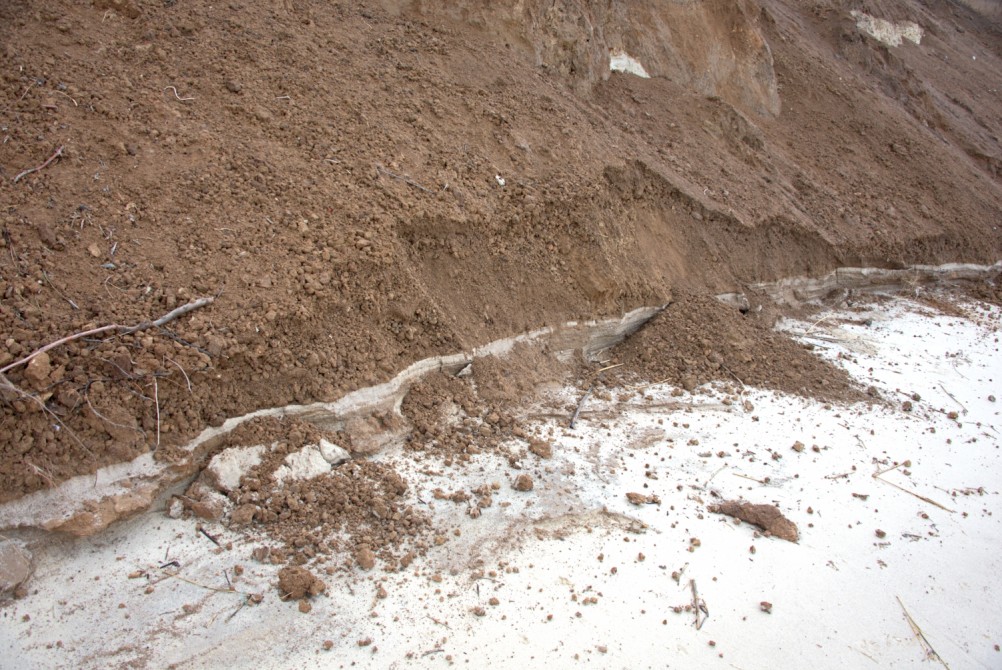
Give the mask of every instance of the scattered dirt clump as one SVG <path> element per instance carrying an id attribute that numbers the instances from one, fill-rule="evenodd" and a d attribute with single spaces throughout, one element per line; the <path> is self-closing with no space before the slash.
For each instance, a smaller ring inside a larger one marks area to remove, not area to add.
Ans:
<path id="1" fill-rule="evenodd" d="M 26 585 L 34 570 L 33 557 L 29 551 L 19 543 L 12 540 L 3 540 L 0 544 L 0 602 L 12 595 L 17 599 L 27 594 Z"/>
<path id="2" fill-rule="evenodd" d="M 276 483 L 267 469 L 256 468 L 244 479 L 241 487 L 229 495 L 240 505 L 255 504 L 254 525 L 287 546 L 292 562 L 305 562 L 362 541 L 367 543 L 369 552 L 379 555 L 389 569 L 394 569 L 403 554 L 411 549 L 424 553 L 428 545 L 422 538 L 430 531 L 428 515 L 400 502 L 409 485 L 390 464 L 368 461 L 351 461 L 314 478 Z"/>
<path id="3" fill-rule="evenodd" d="M 543 459 L 548 459 L 552 457 L 553 453 L 553 446 L 551 442 L 547 440 L 543 440 L 535 438 L 531 438 L 529 441 L 529 451 Z"/>
<path id="4" fill-rule="evenodd" d="M 469 377 L 460 378 L 441 371 L 430 375 L 413 385 L 403 400 L 400 413 L 414 426 L 405 443 L 405 450 L 436 456 L 447 466 L 460 465 L 469 461 L 472 456 L 487 451 L 501 451 L 514 463 L 520 457 L 504 443 L 510 437 L 526 437 L 511 412 L 522 400 L 520 392 L 505 402 L 498 401 L 495 393 L 495 402 L 488 402 L 482 397 L 480 386 Z M 474 361 L 473 370 L 483 364 L 494 366 L 499 364 L 492 356 Z"/>
<path id="5" fill-rule="evenodd" d="M 785 517 L 775 505 L 761 504 L 755 504 L 738 501 L 729 501 L 707 507 L 710 512 L 726 515 L 749 523 L 762 529 L 771 535 L 795 543 L 799 541 L 798 527 L 794 523 Z"/>

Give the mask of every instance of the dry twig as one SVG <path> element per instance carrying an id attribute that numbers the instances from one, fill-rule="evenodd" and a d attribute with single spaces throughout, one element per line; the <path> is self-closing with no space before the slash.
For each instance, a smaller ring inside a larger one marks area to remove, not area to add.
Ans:
<path id="1" fill-rule="evenodd" d="M 195 99 L 192 97 L 180 97 L 177 90 L 175 86 L 168 86 L 163 89 L 165 93 L 168 90 L 172 90 L 176 99 L 180 101 L 192 101 Z"/>
<path id="2" fill-rule="evenodd" d="M 18 103 L 22 101 L 36 84 L 38 80 L 33 80 L 26 88 L 25 90 L 19 98 Z"/>
<path id="3" fill-rule="evenodd" d="M 63 95 L 71 100 L 75 107 L 79 106 L 76 100 L 66 93 L 62 91 L 58 90 L 54 90 L 55 93 Z"/>
<path id="4" fill-rule="evenodd" d="M 892 486 L 929 504 L 933 505 L 950 513 L 954 513 L 955 511 L 927 497 L 921 495 L 905 488 L 895 483 L 882 478 L 881 475 L 900 466 L 895 466 L 881 471 L 876 472 L 871 476 L 875 479 Z"/>
<path id="5" fill-rule="evenodd" d="M 810 334 L 816 326 L 829 319 L 835 315 L 825 315 L 816 321 L 808 327 L 804 334 L 805 336 Z"/>
<path id="6" fill-rule="evenodd" d="M 699 631 L 708 617 L 708 609 L 704 601 L 699 598 L 695 581 L 694 579 L 690 579 L 690 586 L 692 594 L 692 606 L 695 617 L 695 626 Z"/>
<path id="7" fill-rule="evenodd" d="M 573 429 L 581 411 L 583 407 L 585 401 L 592 391 L 594 387 L 594 383 L 583 395 L 580 400 L 572 417 L 569 423 L 569 428 Z"/>
<path id="8" fill-rule="evenodd" d="M 921 629 L 908 612 L 900 598 L 901 597 L 895 596 L 905 616 L 908 623 L 923 649 L 927 660 L 937 661 L 949 670 L 949 666 L 944 659 L 942 659 L 929 642 Z"/>
<path id="9" fill-rule="evenodd" d="M 214 536 L 208 533 L 202 526 L 198 526 L 198 531 L 218 547 L 222 546 L 221 545 L 218 539 Z"/>
<path id="10" fill-rule="evenodd" d="M 406 176 L 397 174 L 385 169 L 378 165 L 376 167 L 377 173 L 386 175 L 404 182 L 427 193 L 432 194 L 433 191 L 419 184 Z"/>
<path id="11" fill-rule="evenodd" d="M 158 385 L 156 377 L 153 377 L 154 387 L 154 399 L 156 410 L 156 444 L 155 448 L 158 448 L 160 444 L 161 424 L 160 417 L 160 409 L 158 395 Z"/>
<path id="12" fill-rule="evenodd" d="M 58 147 L 50 157 L 40 165 L 36 167 L 26 169 L 13 178 L 13 183 L 17 183 L 22 178 L 30 174 L 41 170 L 46 167 L 58 157 L 61 156 L 65 146 L 63 145 Z"/>
<path id="13" fill-rule="evenodd" d="M 88 406 L 94 414 L 96 416 L 100 419 L 113 426 L 127 430 L 135 431 L 139 433 L 143 436 L 144 442 L 147 438 L 145 431 L 136 426 L 129 426 L 117 423 L 100 413 L 92 403 L 89 396 L 89 393 L 84 393 L 84 398 Z"/>
<path id="14" fill-rule="evenodd" d="M 69 303 L 71 307 L 75 310 L 79 310 L 79 306 L 71 299 L 58 290 L 52 282 L 44 269 L 42 273 L 44 279 L 49 286 L 55 292 L 61 297 Z"/>
<path id="15" fill-rule="evenodd" d="M 167 361 L 171 362 L 173 364 L 180 370 L 186 381 L 187 386 L 189 393 L 193 392 L 191 382 L 189 377 L 181 365 L 169 357 L 165 357 Z"/>
<path id="16" fill-rule="evenodd" d="M 740 473 L 731 473 L 735 476 L 750 480 L 760 484 L 766 485 L 770 482 L 767 480 L 762 480 Z"/>
<path id="17" fill-rule="evenodd" d="M 968 411 L 965 405 L 962 403 L 951 393 L 941 384 L 939 384 L 940 388 L 956 403 L 961 407 L 964 415 L 968 415 Z"/>
<path id="18" fill-rule="evenodd" d="M 55 484 L 54 479 L 50 472 L 36 465 L 26 458 L 25 463 L 39 476 L 43 478 L 49 488 L 55 488 Z"/>

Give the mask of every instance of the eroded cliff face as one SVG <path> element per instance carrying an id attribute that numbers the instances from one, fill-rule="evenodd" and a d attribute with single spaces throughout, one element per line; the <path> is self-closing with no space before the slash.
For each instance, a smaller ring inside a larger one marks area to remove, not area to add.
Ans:
<path id="1" fill-rule="evenodd" d="M 384 6 L 402 14 L 431 21 L 440 20 L 443 15 L 477 28 L 512 47 L 531 55 L 539 65 L 566 77 L 582 92 L 608 77 L 610 54 L 625 52 L 641 61 L 651 76 L 668 78 L 708 96 L 718 96 L 736 106 L 761 115 L 777 115 L 781 107 L 770 48 L 760 29 L 760 8 L 748 0 L 674 0 L 666 2 L 596 2 L 589 0 L 507 0 L 487 3 L 475 2 L 436 3 L 419 0 L 384 0 Z"/>

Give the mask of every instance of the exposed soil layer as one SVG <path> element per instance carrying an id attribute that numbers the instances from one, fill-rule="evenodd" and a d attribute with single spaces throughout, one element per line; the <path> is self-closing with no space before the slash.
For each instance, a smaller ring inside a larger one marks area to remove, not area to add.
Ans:
<path id="1" fill-rule="evenodd" d="M 448 3 L 395 2 L 250 4 L 198 2 L 15 0 L 0 4 L 0 339 L 0 500 L 8 500 L 153 449 L 166 455 L 205 426 L 260 408 L 328 399 L 388 378 L 411 362 L 548 324 L 664 303 L 673 292 L 719 292 L 782 276 L 825 273 L 840 265 L 995 261 L 1002 256 L 1000 150 L 1002 47 L 999 12 L 981 4 L 849 1 L 669 4 L 646 15 L 577 0 L 545 12 L 542 2 Z M 838 397 L 839 381 L 823 386 L 810 368 L 791 373 L 789 355 L 739 363 L 741 332 L 717 331 L 692 320 L 688 342 L 726 343 L 722 362 L 744 381 Z M 139 325 L 205 295 L 217 300 L 163 326 L 136 333 L 80 338 L 24 365 L 11 365 L 46 343 L 103 325 Z M 924 27 L 922 43 L 890 47 L 858 30 L 849 9 Z M 653 79 L 607 72 L 608 50 L 624 49 L 647 61 Z M 714 362 L 694 355 L 666 364 L 672 374 L 708 374 Z M 665 351 L 679 349 L 666 330 Z"/>

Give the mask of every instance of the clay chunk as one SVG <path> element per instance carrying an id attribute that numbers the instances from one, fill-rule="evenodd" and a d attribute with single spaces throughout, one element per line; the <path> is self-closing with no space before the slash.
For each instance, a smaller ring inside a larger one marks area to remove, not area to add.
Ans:
<path id="1" fill-rule="evenodd" d="M 710 512 L 727 515 L 759 527 L 771 535 L 792 542 L 798 542 L 799 538 L 798 528 L 795 523 L 786 518 L 775 505 L 763 504 L 755 504 L 739 501 L 728 501 L 717 505 L 712 505 L 708 508 Z"/>
<path id="2" fill-rule="evenodd" d="M 306 568 L 299 566 L 288 566 L 279 571 L 279 580 L 278 587 L 283 599 L 292 600 L 299 600 L 309 596 L 315 596 L 326 591 L 326 584 Z"/>
<path id="3" fill-rule="evenodd" d="M 626 496 L 629 502 L 634 505 L 655 504 L 660 505 L 661 501 L 659 497 L 653 494 L 649 495 L 645 495 L 637 492 L 627 492 Z"/>

